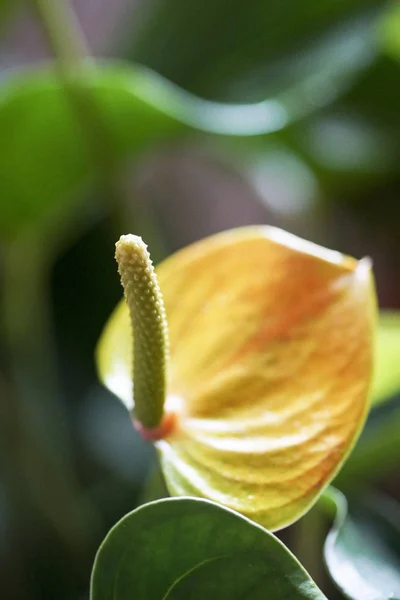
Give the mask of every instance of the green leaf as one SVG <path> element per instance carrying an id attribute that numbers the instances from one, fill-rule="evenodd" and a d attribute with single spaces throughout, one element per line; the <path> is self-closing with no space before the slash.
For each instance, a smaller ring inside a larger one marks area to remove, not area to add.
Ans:
<path id="1" fill-rule="evenodd" d="M 380 314 L 376 342 L 376 356 L 375 373 L 372 392 L 372 400 L 375 405 L 380 403 L 388 399 L 400 390 L 400 312 L 390 311 L 382 311 Z"/>
<path id="2" fill-rule="evenodd" d="M 376 354 L 375 373 L 372 392 L 372 407 L 365 427 L 352 453 L 335 480 L 335 485 L 346 491 L 353 490 L 377 480 L 381 480 L 397 468 L 400 457 L 400 399 L 396 395 L 400 390 L 400 371 L 399 367 L 400 351 L 400 312 L 388 311 L 381 311 L 376 338 Z"/>
<path id="3" fill-rule="evenodd" d="M 380 41 L 384 51 L 398 59 L 400 58 L 400 4 L 397 2 L 390 2 L 383 15 L 378 32 L 380 34 Z"/>
<path id="4" fill-rule="evenodd" d="M 37 225 L 50 211 L 61 211 L 82 198 L 82 185 L 103 182 L 105 171 L 115 174 L 128 158 L 135 158 L 156 144 L 198 131 L 231 136 L 251 136 L 278 130 L 287 124 L 288 100 L 245 105 L 229 105 L 207 102 L 189 95 L 154 73 L 140 67 L 109 63 L 91 67 L 81 67 L 66 87 L 54 71 L 49 70 L 13 76 L 4 84 L 0 98 L 0 129 L 2 133 L 2 143 L 0 149 L 0 175 L 2 198 L 0 213 L 0 236 L 10 239 L 27 225 Z"/>
<path id="5" fill-rule="evenodd" d="M 345 497 L 333 487 L 320 498 L 326 508 L 332 512 L 336 512 L 334 526 L 325 543 L 324 554 L 327 567 L 333 580 L 345 596 L 353 600 L 390 600 L 400 599 L 400 506 L 392 500 L 381 497 L 369 498 L 350 505 L 350 511 Z"/>
<path id="6" fill-rule="evenodd" d="M 89 66 L 83 67 L 76 73 L 72 83 L 75 99 L 71 102 L 71 90 L 68 92 L 56 73 L 50 70 L 19 74 L 4 81 L 0 98 L 0 129 L 2 133 L 2 143 L 0 149 L 0 175 L 2 199 L 0 210 L 0 237 L 11 239 L 24 227 L 35 225 L 48 215 L 68 209 L 84 197 L 84 186 L 90 186 L 104 175 L 104 164 L 110 170 L 119 170 L 128 158 L 135 158 L 157 144 L 199 132 L 221 136 L 252 137 L 281 130 L 293 119 L 297 119 L 315 109 L 315 94 L 310 92 L 311 87 L 295 89 L 273 100 L 245 105 L 228 105 L 205 101 L 190 95 L 154 73 L 140 67 L 118 63 L 105 63 L 93 68 Z"/>
<path id="7" fill-rule="evenodd" d="M 251 0 L 247 2 L 203 0 L 174 0 L 172 4 L 167 0 L 159 0 L 150 5 L 140 31 L 133 38 L 130 55 L 135 61 L 149 66 L 193 93 L 215 99 L 240 101 L 259 100 L 307 79 L 315 85 L 311 92 L 315 101 L 314 110 L 323 94 L 335 95 L 345 79 L 361 70 L 374 55 L 374 29 L 372 25 L 375 8 L 381 8 L 377 0 L 326 1 L 322 4 L 316 0 L 289 4 L 278 0 Z"/>
<path id="8" fill-rule="evenodd" d="M 74 93 L 85 94 L 79 98 L 79 117 L 65 88 L 54 72 L 49 71 L 13 77 L 4 87 L 0 100 L 0 129 L 2 133 L 2 143 L 0 149 L 0 175 L 2 198 L 0 213 L 0 236 L 11 238 L 23 227 L 40 222 L 50 210 L 60 210 L 74 201 L 83 184 L 93 182 L 102 166 L 95 162 L 102 152 L 101 163 L 115 163 L 127 157 L 144 151 L 151 143 L 158 142 L 182 129 L 184 125 L 149 100 L 152 90 L 150 83 L 141 71 L 114 67 L 95 70 L 87 67 L 74 82 Z M 108 134 L 107 143 L 102 139 L 99 129 L 93 119 L 92 102 Z M 168 107 L 168 99 L 164 93 L 164 105 Z M 95 158 L 92 152 L 94 145 L 98 153 Z"/>
<path id="9" fill-rule="evenodd" d="M 234 600 L 248 598 L 253 600 L 270 598 L 276 600 L 327 600 L 296 559 L 276 537 L 258 525 L 230 510 L 205 500 L 184 498 L 171 498 L 144 505 L 126 516 L 112 529 L 99 549 L 92 572 L 91 591 L 91 600 L 203 600 L 207 597 Z"/>

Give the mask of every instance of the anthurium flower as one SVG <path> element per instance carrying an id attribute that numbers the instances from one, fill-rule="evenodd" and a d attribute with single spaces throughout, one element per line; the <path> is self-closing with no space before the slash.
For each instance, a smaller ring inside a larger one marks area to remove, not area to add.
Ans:
<path id="1" fill-rule="evenodd" d="M 271 530 L 288 525 L 307 511 L 341 466 L 355 442 L 366 417 L 373 359 L 373 333 L 375 326 L 375 294 L 369 259 L 358 261 L 271 227 L 255 226 L 228 231 L 200 241 L 176 253 L 158 266 L 156 272 L 165 305 L 170 347 L 164 388 L 152 373 L 151 353 L 145 370 L 160 394 L 165 394 L 165 415 L 175 415 L 167 427 L 154 425 L 155 444 L 170 494 L 206 497 L 234 509 Z M 132 383 L 133 346 L 144 341 L 143 331 L 137 328 L 133 345 L 128 306 L 122 301 L 107 324 L 97 350 L 98 369 L 103 383 L 122 400 L 130 411 L 134 410 Z M 134 261 L 120 270 L 125 289 L 135 290 Z M 140 308 L 133 325 L 146 330 L 146 311 Z M 127 236 L 117 245 L 123 254 L 134 236 Z M 137 301 L 146 297 L 138 290 Z"/>

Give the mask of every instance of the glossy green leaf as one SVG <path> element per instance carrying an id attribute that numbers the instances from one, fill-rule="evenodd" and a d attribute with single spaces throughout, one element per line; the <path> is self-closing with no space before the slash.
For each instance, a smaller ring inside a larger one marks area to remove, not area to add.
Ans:
<path id="1" fill-rule="evenodd" d="M 261 527 L 232 511 L 205 500 L 184 498 L 171 498 L 144 505 L 126 516 L 112 529 L 99 549 L 92 572 L 91 591 L 91 600 L 203 600 L 207 598 L 234 600 L 248 598 L 254 600 L 272 599 L 277 600 L 327 600 L 295 558 L 277 538 Z"/>
<path id="2" fill-rule="evenodd" d="M 377 404 L 389 398 L 400 390 L 400 312 L 390 311 L 382 311 L 380 314 L 376 342 L 376 355 L 375 374 L 373 383 L 372 394 L 373 403 Z"/>
<path id="3" fill-rule="evenodd" d="M 329 510 L 336 513 L 334 526 L 325 543 L 324 554 L 327 567 L 333 580 L 345 596 L 353 600 L 394 600 L 400 598 L 400 507 L 395 501 L 380 497 L 369 498 L 350 505 L 349 511 L 346 499 L 340 492 L 332 488 L 320 499 Z"/>

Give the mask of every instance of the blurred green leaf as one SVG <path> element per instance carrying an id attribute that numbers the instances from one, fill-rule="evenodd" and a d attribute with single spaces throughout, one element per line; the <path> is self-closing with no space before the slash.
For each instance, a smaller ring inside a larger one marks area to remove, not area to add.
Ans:
<path id="1" fill-rule="evenodd" d="M 102 182 L 108 172 L 115 176 L 128 158 L 137 156 L 152 146 L 185 134 L 202 132 L 231 136 L 253 136 L 279 130 L 287 124 L 291 98 L 248 105 L 229 105 L 207 102 L 186 93 L 155 74 L 142 68 L 107 64 L 98 68 L 82 67 L 65 86 L 54 71 L 44 71 L 12 77 L 3 86 L 0 98 L 0 127 L 2 134 L 2 144 L 0 150 L 0 178 L 2 182 L 2 202 L 0 212 L 0 236 L 10 239 L 22 228 L 39 222 L 50 211 L 59 211 L 79 200 L 78 192 L 83 193 L 82 186 Z"/>
<path id="2" fill-rule="evenodd" d="M 106 153 L 105 159 L 118 160 L 146 149 L 148 145 L 172 135 L 183 127 L 176 119 L 159 108 L 146 97 L 148 82 L 139 71 L 120 68 L 95 70 L 87 68 L 74 82 L 75 90 L 89 91 L 105 128 L 110 134 L 110 144 L 105 144 L 95 123 L 91 122 L 91 106 L 85 97 L 86 104 L 80 103 L 84 110 L 79 121 L 64 87 L 53 71 L 16 76 L 3 86 L 0 98 L 0 129 L 2 133 L 2 143 L 0 149 L 0 179 L 2 183 L 2 195 L 0 227 L 0 235 L 11 239 L 21 227 L 40 221 L 49 209 L 56 210 L 76 200 L 76 195 L 83 184 L 93 182 L 99 167 L 91 152 L 93 145 L 98 145 L 98 151 Z M 86 132 L 86 120 L 91 131 Z"/>
<path id="3" fill-rule="evenodd" d="M 394 600 L 400 598 L 400 508 L 398 504 L 381 496 L 362 500 L 348 506 L 345 496 L 333 488 L 329 488 L 321 498 L 321 502 L 332 514 L 336 513 L 334 526 L 325 543 L 324 554 L 327 567 L 332 579 L 345 596 L 353 600 Z"/>
<path id="4" fill-rule="evenodd" d="M 398 109 L 400 101 L 400 86 L 393 84 L 400 79 L 400 64 L 398 60 L 382 55 L 369 66 L 343 95 L 329 106 L 322 109 L 319 113 L 294 124 L 285 130 L 284 135 L 285 142 L 307 162 L 327 191 L 326 197 L 344 204 L 360 202 L 360 219 L 380 223 L 398 223 L 399 213 L 396 191 L 391 212 L 382 211 L 382 204 L 375 201 L 376 194 L 381 195 L 382 191 L 376 191 L 372 188 L 397 177 L 400 149 L 398 132 L 400 128 L 400 113 Z M 390 198 L 385 198 L 385 206 L 388 210 Z"/>
<path id="5" fill-rule="evenodd" d="M 400 3 L 397 1 L 392 1 L 389 5 L 388 9 L 383 14 L 380 24 L 380 39 L 384 50 L 389 54 L 396 58 L 400 59 Z"/>
<path id="6" fill-rule="evenodd" d="M 376 337 L 376 355 L 375 374 L 372 389 L 372 407 L 365 427 L 352 453 L 335 480 L 335 485 L 345 490 L 352 490 L 376 480 L 382 479 L 397 467 L 400 457 L 400 398 L 395 395 L 400 393 L 400 311 L 380 311 L 379 322 Z"/>
<path id="7" fill-rule="evenodd" d="M 155 502 L 142 506 L 126 516 L 112 529 L 99 549 L 92 572 L 91 591 L 91 600 L 125 600 L 133 598 L 137 600 L 203 600 L 208 597 L 228 600 L 273 598 L 277 600 L 327 600 L 294 557 L 279 540 L 266 530 L 234 512 L 208 501 L 191 498 L 173 498 Z"/>
<path id="8" fill-rule="evenodd" d="M 64 208 L 72 206 L 84 196 L 85 184 L 89 189 L 95 181 L 100 189 L 107 175 L 114 177 L 121 171 L 126 160 L 139 155 L 155 145 L 181 136 L 200 132 L 222 136 L 252 137 L 277 131 L 285 127 L 291 118 L 297 118 L 313 104 L 312 94 L 298 104 L 296 94 L 284 96 L 278 100 L 245 105 L 229 105 L 205 101 L 190 95 L 154 73 L 142 68 L 118 64 L 103 64 L 97 68 L 81 67 L 67 84 L 62 83 L 55 71 L 42 71 L 14 76 L 4 82 L 0 96 L 0 127 L 2 134 L 2 144 L 0 150 L 0 178 L 2 182 L 2 202 L 0 212 L 0 236 L 10 239 L 22 228 L 39 223 L 49 213 L 64 213 Z"/>
<path id="9" fill-rule="evenodd" d="M 330 94 L 342 80 L 355 74 L 366 65 L 375 53 L 374 33 L 375 9 L 383 10 L 382 3 L 375 0 L 328 0 L 323 3 L 313 0 L 304 3 L 256 0 L 250 0 L 245 3 L 235 0 L 191 0 L 158 0 L 150 4 L 140 28 L 134 37 L 129 53 L 132 59 L 148 66 L 184 88 L 200 96 L 227 101 L 257 101 L 323 72 L 327 75 L 314 89 L 316 105 L 321 94 Z"/>
<path id="10" fill-rule="evenodd" d="M 372 407 L 363 431 L 352 453 L 335 479 L 335 485 L 346 491 L 364 487 L 374 481 L 381 480 L 397 468 L 400 458 L 400 399 L 398 395 L 400 391 L 400 311 L 380 311 L 378 328 L 376 336 L 376 355 L 375 374 L 372 389 Z"/>
<path id="11" fill-rule="evenodd" d="M 392 396 L 400 390 L 400 312 L 390 311 L 381 311 L 380 315 L 376 341 L 376 356 L 375 373 L 372 391 L 372 399 L 374 405 L 378 404 Z"/>

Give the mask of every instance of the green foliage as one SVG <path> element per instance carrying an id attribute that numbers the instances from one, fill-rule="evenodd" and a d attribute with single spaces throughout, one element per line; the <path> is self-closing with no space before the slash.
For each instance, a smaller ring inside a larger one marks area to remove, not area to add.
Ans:
<path id="1" fill-rule="evenodd" d="M 394 600 L 400 598 L 400 506 L 393 501 L 380 497 L 364 499 L 350 504 L 349 510 L 345 497 L 335 489 L 331 488 L 323 495 L 322 502 L 329 511 L 336 514 L 334 526 L 326 541 L 324 552 L 327 567 L 332 578 L 344 595 L 352 600 Z"/>
<path id="2" fill-rule="evenodd" d="M 208 597 L 228 600 L 272 598 L 276 600 L 323 600 L 325 597 L 294 557 L 277 538 L 261 527 L 232 511 L 205 500 L 184 498 L 176 498 L 153 502 L 141 507 L 124 517 L 109 533 L 98 552 L 93 569 L 91 587 L 91 600 L 197 600 L 203 600 Z"/>
<path id="3" fill-rule="evenodd" d="M 188 95 L 155 74 L 141 68 L 118 64 L 104 64 L 97 68 L 81 66 L 66 82 L 55 70 L 40 71 L 11 77 L 5 86 L 0 101 L 0 129 L 2 133 L 2 144 L 0 150 L 0 179 L 2 183 L 2 202 L 0 210 L 0 236 L 9 239 L 28 226 L 40 225 L 42 220 L 64 212 L 84 197 L 85 187 L 94 183 L 103 191 L 115 180 L 128 158 L 134 158 L 166 140 L 170 142 L 188 132 L 203 132 L 240 136 L 267 133 L 286 125 L 286 113 L 284 105 L 228 106 L 205 102 Z"/>
<path id="4" fill-rule="evenodd" d="M 299 82 L 326 73 L 324 90 L 328 81 L 331 92 L 348 76 L 366 65 L 365 57 L 374 53 L 372 18 L 376 8 L 382 6 L 377 0 L 325 1 L 309 0 L 305 3 L 253 0 L 244 3 L 237 0 L 193 0 L 189 3 L 185 0 L 159 0 L 150 5 L 144 24 L 133 41 L 129 54 L 135 61 L 149 66 L 184 88 L 198 95 L 216 99 L 240 101 L 261 100 Z M 314 100 L 318 103 L 320 87 L 316 85 L 313 90 Z"/>
<path id="5" fill-rule="evenodd" d="M 142 71 L 120 67 L 95 69 L 89 67 L 78 74 L 67 90 L 55 72 L 49 71 L 17 76 L 9 81 L 0 100 L 0 129 L 2 133 L 2 144 L 0 150 L 0 179 L 2 183 L 2 197 L 0 227 L 0 235 L 9 239 L 24 227 L 39 224 L 49 211 L 54 213 L 77 201 L 77 192 L 82 190 L 82 185 L 104 178 L 104 164 L 110 171 L 115 162 L 146 149 L 148 145 L 172 136 L 184 126 L 149 100 L 155 90 Z"/>
<path id="6" fill-rule="evenodd" d="M 400 344 L 400 313 L 396 311 L 380 311 L 379 322 L 376 337 L 375 373 L 371 397 L 372 406 L 365 428 L 351 455 L 336 479 L 335 484 L 345 491 L 353 490 L 372 481 L 381 479 L 397 467 L 400 457 L 400 438 L 399 434 L 400 420 L 400 407 L 399 398 L 395 395 L 400 392 L 400 371 L 399 366 Z"/>
<path id="7" fill-rule="evenodd" d="M 397 175 L 400 118 L 399 103 L 400 9 L 393 2 L 377 30 L 375 26 L 386 5 L 375 0 L 310 0 L 305 3 L 265 1 L 156 0 L 146 8 L 146 15 L 131 48 L 131 56 L 192 92 L 212 99 L 261 102 L 247 106 L 215 104 L 190 95 L 145 68 L 120 64 L 75 65 L 68 76 L 59 68 L 3 77 L 0 101 L 0 182 L 0 239 L 9 242 L 20 236 L 16 245 L 7 247 L 5 273 L 2 323 L 14 353 L 3 352 L 16 375 L 9 401 L 3 402 L 6 411 L 15 409 L 17 423 L 7 431 L 8 459 L 11 503 L 29 535 L 43 525 L 25 527 L 36 503 L 65 547 L 72 547 L 78 564 L 89 546 L 92 553 L 92 507 L 81 509 L 79 503 L 88 490 L 75 488 L 74 478 L 58 459 L 63 453 L 52 443 L 46 457 L 47 438 L 35 424 L 42 422 L 55 440 L 64 438 L 55 418 L 57 397 L 52 387 L 53 349 L 48 330 L 45 287 L 53 250 L 47 232 L 57 228 L 95 190 L 97 205 L 106 197 L 110 200 L 127 163 L 159 145 L 201 133 L 211 134 L 214 147 L 226 135 L 226 158 L 244 142 L 236 169 L 259 162 L 271 146 L 271 132 L 279 131 L 279 144 L 298 155 L 327 194 L 342 202 L 357 201 L 359 189 L 391 183 Z M 99 550 L 93 572 L 91 600 L 228 598 L 318 600 L 325 598 L 295 558 L 275 536 L 240 515 L 204 500 L 181 498 L 152 503 L 135 510 L 113 528 Z M 381 498 L 351 502 L 349 514 L 345 498 L 333 490 L 321 498 L 329 514 L 336 514 L 335 526 L 326 543 L 325 556 L 330 574 L 342 592 L 352 600 L 400 599 L 400 553 L 399 506 Z M 377 336 L 377 364 L 372 396 L 372 409 L 367 427 L 337 482 L 346 490 L 356 489 L 395 471 L 400 459 L 400 404 L 393 395 L 400 391 L 400 316 L 383 312 Z M 398 232 L 398 194 L 372 192 L 373 200 L 365 195 L 362 205 L 363 217 Z M 0 0 L 0 28 L 11 20 L 19 1 Z M 82 481 L 98 483 L 95 461 L 89 456 L 82 469 Z M 33 538 L 16 551 L 34 546 L 35 560 L 44 554 Z M 29 475 L 30 484 L 18 486 L 18 470 Z M 99 493 L 113 496 L 116 488 L 107 482 Z M 321 538 L 306 525 L 305 542 Z M 60 594 L 68 595 L 61 577 L 55 577 Z M 70 559 L 58 562 L 68 565 L 67 578 L 77 565 Z M 14 570 L 23 581 L 25 564 Z M 71 56 L 81 57 L 71 43 Z M 31 556 L 22 557 L 31 570 Z M 391 196 L 396 207 L 387 212 Z M 131 489 L 126 506 L 133 506 Z M 45 556 L 46 576 L 51 569 Z M 12 486 L 17 488 L 15 507 Z M 60 412 L 59 422 L 68 421 Z M 44 529 L 41 541 L 49 538 Z"/>
<path id="8" fill-rule="evenodd" d="M 372 402 L 376 405 L 388 399 L 400 390 L 400 366 L 399 362 L 400 350 L 400 312 L 390 311 L 383 311 L 380 314 L 376 343 L 376 356 L 375 375 L 372 393 Z"/>
<path id="9" fill-rule="evenodd" d="M 397 2 L 390 2 L 388 9 L 383 15 L 380 26 L 381 42 L 384 50 L 389 54 L 399 59 L 400 57 L 400 4 Z"/>

